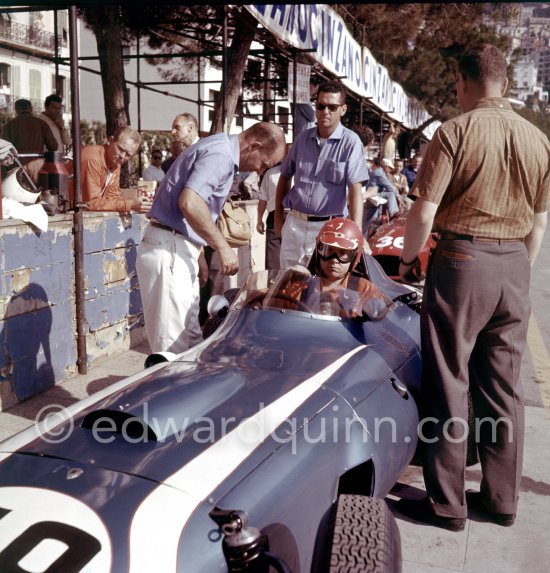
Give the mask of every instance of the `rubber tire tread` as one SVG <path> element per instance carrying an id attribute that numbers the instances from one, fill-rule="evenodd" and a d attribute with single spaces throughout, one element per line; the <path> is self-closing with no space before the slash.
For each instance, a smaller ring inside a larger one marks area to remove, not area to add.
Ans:
<path id="1" fill-rule="evenodd" d="M 400 573 L 402 569 L 400 534 L 394 517 L 384 500 L 360 495 L 342 494 L 337 500 L 329 525 L 327 551 L 327 573 Z"/>

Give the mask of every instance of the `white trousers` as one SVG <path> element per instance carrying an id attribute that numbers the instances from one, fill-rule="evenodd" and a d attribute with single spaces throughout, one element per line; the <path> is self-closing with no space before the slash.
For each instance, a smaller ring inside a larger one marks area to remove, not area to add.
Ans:
<path id="1" fill-rule="evenodd" d="M 141 242 L 137 249 L 136 269 L 140 288 L 145 327 L 150 348 L 153 353 L 166 351 L 180 353 L 201 341 L 202 336 L 198 318 L 199 302 L 198 258 L 201 249 L 181 235 L 156 227 L 149 224 L 146 228 Z"/>
<path id="2" fill-rule="evenodd" d="M 315 249 L 317 235 L 326 221 L 313 222 L 305 221 L 295 216 L 289 212 L 284 223 L 281 234 L 280 263 L 280 268 L 285 269 L 298 264 L 307 267 L 310 259 Z"/>

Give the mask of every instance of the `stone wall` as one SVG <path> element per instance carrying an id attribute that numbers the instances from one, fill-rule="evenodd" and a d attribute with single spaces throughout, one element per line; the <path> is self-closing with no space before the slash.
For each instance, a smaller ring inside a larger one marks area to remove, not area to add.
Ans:
<path id="1" fill-rule="evenodd" d="M 42 233 L 24 222 L 5 220 L 0 222 L 0 409 L 4 409 L 76 374 L 77 364 L 73 220 L 69 214 L 50 217 L 48 231 Z M 88 368 L 97 360 L 121 352 L 143 338 L 141 304 L 135 269 L 135 249 L 140 240 L 145 221 L 141 215 L 120 216 L 114 213 L 84 214 L 85 325 Z"/>
<path id="2" fill-rule="evenodd" d="M 78 373 L 76 321 L 73 220 L 72 215 L 58 215 L 49 218 L 48 232 L 40 232 L 34 227 L 18 220 L 0 220 L 0 411 Z M 87 361 L 88 369 L 101 359 L 117 354 L 145 340 L 141 301 L 135 268 L 136 250 L 147 222 L 145 215 L 135 214 L 121 216 L 115 213 L 84 213 L 84 252 L 85 326 Z M 248 201 L 241 203 L 250 214 L 254 231 L 251 245 L 238 249 L 240 268 L 238 276 L 222 278 L 222 289 L 242 285 L 250 273 L 264 268 L 265 238 L 255 232 L 257 201 Z"/>

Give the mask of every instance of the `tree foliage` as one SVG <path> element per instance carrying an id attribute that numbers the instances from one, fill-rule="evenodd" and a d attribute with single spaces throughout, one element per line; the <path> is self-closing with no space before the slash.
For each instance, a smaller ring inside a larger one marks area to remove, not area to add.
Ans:
<path id="1" fill-rule="evenodd" d="M 148 59 L 150 63 L 158 66 L 160 76 L 169 81 L 196 80 L 199 76 L 199 54 L 208 55 L 210 65 L 221 67 L 224 38 L 223 19 L 227 13 L 229 76 L 224 86 L 225 93 L 219 93 L 214 106 L 214 119 L 211 132 L 222 131 L 223 96 L 227 121 L 229 125 L 236 110 L 243 82 L 250 46 L 254 39 L 257 23 L 244 8 L 237 6 L 228 7 L 224 5 L 140 5 L 139 11 L 130 3 L 125 5 L 104 7 L 99 13 L 95 8 L 82 8 L 79 13 L 96 35 L 100 57 L 105 53 L 106 59 L 101 68 L 104 92 L 109 92 L 109 86 L 118 85 L 120 90 L 111 90 L 105 97 L 105 103 L 108 129 L 113 124 L 126 123 L 128 115 L 127 101 L 122 102 L 119 93 L 125 94 L 124 69 L 107 71 L 108 64 L 122 58 L 122 46 L 135 44 L 138 38 L 145 40 L 149 48 L 159 51 L 166 55 Z M 110 121 L 108 111 L 112 107 L 115 114 L 119 111 L 122 103 L 127 118 L 118 115 Z"/>
<path id="2" fill-rule="evenodd" d="M 508 39 L 495 33 L 495 29 L 483 23 L 483 15 L 488 5 L 482 4 L 448 3 L 422 4 L 418 3 L 401 3 L 397 4 L 376 4 L 336 5 L 335 9 L 347 20 L 347 25 L 356 30 L 356 36 L 369 48 L 376 60 L 387 68 L 391 78 L 402 86 L 407 93 L 417 99 L 434 119 L 443 121 L 459 113 L 455 92 L 456 66 L 456 55 L 463 46 L 479 41 L 490 42 L 503 49 L 507 48 Z M 492 7 L 499 16 L 498 7 Z"/>
<path id="3" fill-rule="evenodd" d="M 550 118 L 545 114 L 526 107 L 527 108 L 517 109 L 515 110 L 517 113 L 526 119 L 540 129 L 550 140 Z"/>
<path id="4" fill-rule="evenodd" d="M 123 10 L 121 6 L 100 5 L 92 7 L 80 9 L 80 15 L 94 34 L 96 38 L 102 82 L 107 129 L 110 136 L 118 128 L 129 124 L 128 99 L 126 89 L 123 63 L 122 36 L 124 27 L 123 20 Z"/>

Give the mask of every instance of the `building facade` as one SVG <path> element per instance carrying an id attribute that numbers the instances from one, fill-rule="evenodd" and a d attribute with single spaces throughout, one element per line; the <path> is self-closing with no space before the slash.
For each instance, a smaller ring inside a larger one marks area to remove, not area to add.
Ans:
<path id="1" fill-rule="evenodd" d="M 68 10 L 49 10 L 30 12 L 0 12 L 0 113 L 12 114 L 15 100 L 22 98 L 31 100 L 35 113 L 42 112 L 44 99 L 52 93 L 56 93 L 64 98 L 66 113 L 70 113 L 70 71 L 67 65 L 55 66 L 52 60 L 56 55 L 66 59 L 69 55 Z M 57 36 L 55 33 L 57 21 Z"/>

